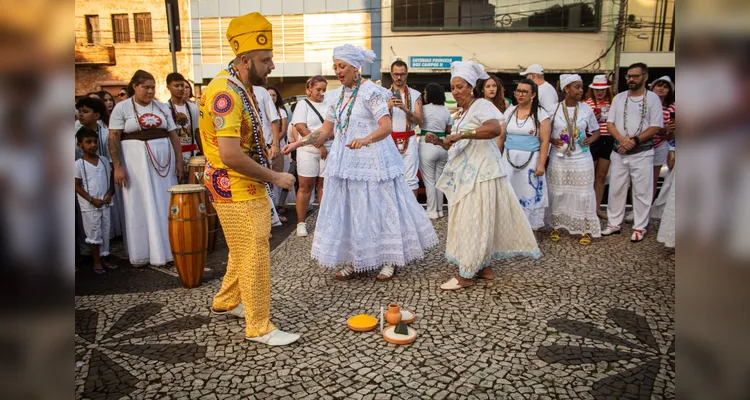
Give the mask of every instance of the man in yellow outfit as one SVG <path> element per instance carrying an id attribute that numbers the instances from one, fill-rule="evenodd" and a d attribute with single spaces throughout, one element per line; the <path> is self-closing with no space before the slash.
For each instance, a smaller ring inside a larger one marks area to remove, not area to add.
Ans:
<path id="1" fill-rule="evenodd" d="M 272 58 L 272 25 L 260 13 L 252 13 L 232 19 L 227 30 L 227 38 L 236 57 L 227 69 L 220 72 L 206 88 L 200 100 L 200 132 L 207 160 L 204 176 L 204 182 L 223 229 L 229 249 L 227 270 L 220 291 L 213 299 L 212 312 L 216 314 L 227 314 L 246 318 L 246 340 L 274 346 L 290 344 L 299 339 L 299 335 L 283 332 L 270 323 L 270 253 L 269 236 L 271 228 L 271 208 L 266 181 L 287 190 L 292 188 L 296 179 L 290 174 L 274 172 L 271 168 L 263 137 L 262 126 L 258 103 L 253 94 L 253 85 L 263 86 L 270 72 L 275 68 Z"/>

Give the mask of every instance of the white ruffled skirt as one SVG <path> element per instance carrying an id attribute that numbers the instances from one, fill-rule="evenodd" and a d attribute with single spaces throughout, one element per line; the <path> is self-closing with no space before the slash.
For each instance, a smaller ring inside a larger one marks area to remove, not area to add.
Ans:
<path id="1" fill-rule="evenodd" d="M 550 156 L 550 163 L 547 173 L 547 178 L 549 194 L 549 206 L 548 210 L 549 224 L 555 229 L 565 229 L 571 234 L 575 235 L 588 233 L 595 238 L 601 237 L 601 226 L 596 211 L 596 197 L 593 184 L 595 179 L 594 164 L 590 154 L 584 153 L 570 157 L 558 157 L 553 150 Z"/>
<path id="2" fill-rule="evenodd" d="M 401 175 L 390 180 L 378 181 L 349 180 L 330 175 L 326 176 L 324 197 L 317 220 L 311 254 L 322 266 L 333 268 L 342 265 L 352 265 L 356 272 L 360 272 L 378 269 L 386 265 L 403 266 L 416 259 L 424 258 L 424 250 L 438 243 L 438 239 L 430 220 Z"/>

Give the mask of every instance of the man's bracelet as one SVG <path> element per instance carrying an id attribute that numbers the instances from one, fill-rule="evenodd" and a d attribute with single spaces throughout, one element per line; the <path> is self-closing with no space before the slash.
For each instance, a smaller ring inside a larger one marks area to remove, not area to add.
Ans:
<path id="1" fill-rule="evenodd" d="M 465 132 L 461 134 L 461 138 L 468 138 L 472 137 L 476 135 L 476 131 L 474 128 L 473 130 L 466 132 Z"/>

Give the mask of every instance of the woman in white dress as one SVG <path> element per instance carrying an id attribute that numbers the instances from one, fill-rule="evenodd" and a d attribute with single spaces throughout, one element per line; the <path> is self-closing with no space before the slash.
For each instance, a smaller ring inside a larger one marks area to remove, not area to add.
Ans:
<path id="1" fill-rule="evenodd" d="M 453 62 L 451 69 L 451 91 L 461 111 L 455 119 L 451 135 L 445 137 L 445 142 L 451 144 L 448 161 L 437 187 L 444 192 L 448 200 L 449 210 L 447 240 L 445 255 L 448 261 L 458 266 L 458 275 L 442 285 L 440 289 L 455 290 L 472 285 L 474 277 L 493 279 L 493 272 L 489 266 L 495 260 L 521 255 L 539 258 L 540 252 L 534 234 L 506 176 L 502 164 L 502 155 L 497 146 L 496 138 L 502 133 L 503 115 L 492 103 L 484 99 L 476 99 L 472 91 L 478 79 L 488 77 L 482 66 L 471 61 Z"/>
<path id="2" fill-rule="evenodd" d="M 519 83 L 514 94 L 518 102 L 518 106 L 512 106 L 504 113 L 506 135 L 500 146 L 503 150 L 503 165 L 508 178 L 533 230 L 541 228 L 545 226 L 544 217 L 548 202 L 547 186 L 545 174 L 546 164 L 549 152 L 550 136 L 550 125 L 549 116 L 540 105 L 537 86 L 531 79 L 523 79 Z"/>
<path id="3" fill-rule="evenodd" d="M 303 237 L 308 235 L 306 220 L 308 207 L 313 191 L 316 190 L 318 203 L 322 204 L 326 159 L 333 142 L 329 139 L 322 146 L 308 145 L 297 148 L 296 155 L 297 171 L 299 186 L 296 203 L 297 223 L 296 235 Z M 319 130 L 323 126 L 326 107 L 324 100 L 324 94 L 327 88 L 327 80 L 322 76 L 318 75 L 309 79 L 306 86 L 307 98 L 297 103 L 292 118 L 292 124 L 298 133 L 299 140 L 303 140 L 313 132 Z"/>
<path id="4" fill-rule="evenodd" d="M 335 136 L 326 162 L 325 181 L 326 188 L 325 201 L 321 204 L 311 254 L 321 265 L 332 268 L 344 265 L 334 276 L 339 280 L 349 280 L 356 273 L 381 268 L 377 280 L 390 280 L 397 266 L 404 266 L 413 260 L 424 257 L 424 250 L 437 243 L 437 236 L 425 212 L 412 193 L 404 178 L 404 164 L 394 142 L 390 139 L 391 123 L 387 102 L 391 95 L 389 91 L 360 76 L 359 69 L 363 63 L 373 61 L 377 55 L 370 50 L 363 50 L 350 44 L 334 48 L 334 69 L 342 86 L 325 96 L 328 104 L 323 125 L 320 130 L 310 134 L 303 140 L 287 145 L 284 150 L 284 154 L 308 144 L 322 145 L 335 132 Z"/>
<path id="5" fill-rule="evenodd" d="M 667 164 L 670 170 L 670 174 L 667 179 L 672 180 L 669 186 L 665 185 L 662 187 L 665 191 L 658 196 L 657 202 L 661 203 L 661 207 L 652 207 L 652 217 L 661 218 L 661 222 L 658 231 L 657 240 L 669 248 L 675 248 L 676 206 L 676 192 L 675 185 L 676 181 L 675 174 L 675 145 L 673 141 L 669 141 L 669 151 L 667 160 Z M 675 262 L 675 253 L 671 253 L 670 259 Z M 662 211 L 659 215 L 655 215 L 658 211 Z"/>
<path id="6" fill-rule="evenodd" d="M 593 159 L 588 146 L 599 138 L 599 124 L 590 105 L 581 102 L 583 94 L 583 85 L 581 77 L 576 74 L 564 74 L 559 77 L 566 98 L 555 106 L 551 116 L 552 134 L 551 142 L 555 147 L 552 151 L 547 175 L 549 187 L 549 222 L 553 229 L 549 238 L 557 243 L 561 238 L 560 229 L 566 229 L 571 235 L 582 235 L 578 244 L 585 246 L 590 244 L 592 237 L 601 237 L 601 228 L 597 214 L 594 184 L 595 174 Z M 587 138 L 587 132 L 592 133 Z"/>
<path id="7" fill-rule="evenodd" d="M 423 121 L 420 134 L 421 138 L 419 146 L 420 170 L 426 193 L 426 208 L 429 219 L 443 218 L 443 193 L 436 188 L 437 180 L 441 175 L 448 158 L 448 153 L 444 146 L 443 138 L 451 132 L 452 119 L 448 110 L 445 106 L 445 96 L 443 87 L 436 83 L 430 83 L 425 88 L 423 95 Z"/>
<path id="8" fill-rule="evenodd" d="M 175 124 L 166 104 L 154 100 L 155 80 L 150 73 L 138 69 L 128 87 L 130 98 L 117 104 L 111 114 L 109 127 L 110 133 L 109 144 L 110 156 L 114 165 L 115 183 L 122 187 L 123 201 L 125 209 L 126 239 L 129 258 L 133 266 L 162 265 L 172 261 L 168 232 L 169 194 L 168 189 L 182 179 L 184 163 Z"/>

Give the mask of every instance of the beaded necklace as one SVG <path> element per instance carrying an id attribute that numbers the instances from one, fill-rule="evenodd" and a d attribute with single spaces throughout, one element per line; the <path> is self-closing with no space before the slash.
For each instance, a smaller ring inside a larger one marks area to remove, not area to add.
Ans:
<path id="1" fill-rule="evenodd" d="M 168 159 L 165 165 L 161 165 L 156 158 L 153 153 L 148 142 L 149 141 L 144 141 L 147 157 L 149 160 L 152 167 L 159 176 L 163 178 L 167 177 L 171 169 L 171 163 L 172 151 L 168 151 Z M 131 101 L 133 108 L 134 115 L 138 124 L 139 130 L 143 129 L 137 109 L 135 103 L 134 98 L 131 97 Z M 162 114 L 163 114 L 165 118 L 165 122 L 168 121 L 168 117 L 161 108 L 157 107 Z M 153 113 L 154 104 L 152 100 L 151 105 L 151 110 Z M 162 171 L 164 172 L 162 175 Z"/>
<path id="2" fill-rule="evenodd" d="M 576 149 L 575 146 L 576 141 L 578 138 L 578 130 L 577 121 L 579 106 L 577 102 L 576 103 L 574 110 L 573 120 L 570 119 L 568 112 L 568 107 L 562 102 L 563 115 L 567 126 L 569 131 L 569 144 L 568 152 L 569 154 Z"/>
<path id="3" fill-rule="evenodd" d="M 342 108 L 341 106 L 344 100 L 344 92 L 346 91 L 346 87 L 342 87 L 341 94 L 337 103 L 336 107 L 335 130 L 336 131 L 340 132 L 339 139 L 343 141 L 349 126 L 350 119 L 353 107 L 360 89 L 362 81 L 361 77 L 358 77 L 351 96 L 349 98 Z M 345 120 L 342 116 L 346 110 Z"/>
<path id="4" fill-rule="evenodd" d="M 633 136 L 637 136 L 642 132 L 644 124 L 646 118 L 647 104 L 647 94 L 648 93 L 644 92 L 642 100 L 637 102 L 633 101 L 634 103 L 638 104 L 642 103 L 641 106 L 641 114 L 639 126 L 636 132 Z M 625 135 L 628 135 L 628 105 L 632 100 L 628 94 L 624 108 L 623 117 L 623 123 L 624 131 Z"/>
<path id="5" fill-rule="evenodd" d="M 272 168 L 267 160 L 267 156 L 262 144 L 262 117 L 257 106 L 258 103 L 253 91 L 250 89 L 250 96 L 248 96 L 248 89 L 247 91 L 243 85 L 238 87 L 236 92 L 238 93 L 243 103 L 244 109 L 250 114 L 253 133 L 260 162 L 261 165 L 266 168 Z M 234 78 L 239 80 L 238 74 L 231 62 L 226 71 Z M 264 186 L 265 186 L 269 200 L 273 198 L 270 186 L 267 182 Z M 273 219 L 274 210 L 272 206 L 271 214 Z"/>
<path id="6" fill-rule="evenodd" d="M 408 86 L 407 86 L 405 91 L 406 93 L 406 109 L 411 111 L 413 109 L 411 108 L 412 102 L 412 96 Z M 406 130 L 409 131 L 413 130 L 413 126 L 414 126 L 413 122 L 409 120 L 408 115 L 405 116 L 406 120 Z M 392 85 L 391 90 L 393 93 L 393 87 Z"/>
<path id="7" fill-rule="evenodd" d="M 192 125 L 192 112 L 190 111 L 190 107 L 186 101 L 185 103 L 185 108 L 187 112 L 188 120 L 188 135 L 190 135 L 192 144 L 195 144 L 195 137 Z M 176 107 L 173 103 L 171 99 L 168 102 L 168 107 L 169 105 L 174 120 L 177 125 Z M 185 127 L 186 126 L 180 125 L 184 130 Z"/>
<path id="8" fill-rule="evenodd" d="M 525 163 L 519 166 L 515 165 L 511 160 L 509 154 L 510 150 L 506 148 L 506 159 L 511 166 L 515 169 L 519 170 L 524 168 L 528 166 L 533 157 L 535 152 L 530 152 L 528 159 Z M 518 111 L 520 107 L 518 107 L 512 112 L 512 117 L 515 118 L 517 127 L 522 129 L 531 117 L 531 111 L 524 121 L 523 124 L 519 124 L 518 115 Z M 534 132 L 534 136 L 538 135 L 535 128 Z"/>

